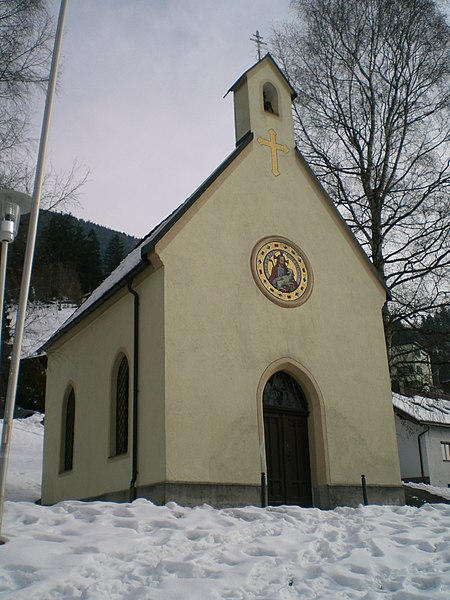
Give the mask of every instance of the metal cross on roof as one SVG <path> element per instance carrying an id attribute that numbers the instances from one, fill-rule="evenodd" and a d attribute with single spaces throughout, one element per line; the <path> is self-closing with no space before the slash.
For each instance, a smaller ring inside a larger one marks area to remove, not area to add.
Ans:
<path id="1" fill-rule="evenodd" d="M 258 60 L 261 60 L 261 52 L 262 46 L 267 46 L 267 42 L 266 44 L 263 40 L 263 38 L 257 29 L 256 32 L 253 37 L 249 39 L 257 44 L 257 54 Z"/>

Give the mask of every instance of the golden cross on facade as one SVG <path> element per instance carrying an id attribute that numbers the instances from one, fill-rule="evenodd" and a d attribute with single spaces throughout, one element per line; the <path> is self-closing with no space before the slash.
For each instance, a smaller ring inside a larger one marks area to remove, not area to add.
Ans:
<path id="1" fill-rule="evenodd" d="M 280 151 L 284 153 L 288 153 L 289 151 L 288 147 L 283 144 L 278 144 L 276 141 L 276 132 L 272 129 L 268 130 L 269 136 L 269 141 L 261 137 L 257 138 L 258 143 L 262 145 L 267 146 L 271 149 L 272 168 L 272 172 L 274 176 L 278 176 L 280 173 L 278 169 L 277 151 Z"/>

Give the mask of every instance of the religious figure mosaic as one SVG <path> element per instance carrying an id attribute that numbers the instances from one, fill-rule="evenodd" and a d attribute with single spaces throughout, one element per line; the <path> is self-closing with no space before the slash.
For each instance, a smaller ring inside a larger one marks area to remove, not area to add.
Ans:
<path id="1" fill-rule="evenodd" d="M 257 285 L 268 298 L 284 306 L 297 306 L 305 301 L 309 296 L 312 286 L 312 272 L 305 256 L 297 246 L 285 238 L 275 237 L 265 239 L 258 243 L 252 254 L 252 271 Z"/>

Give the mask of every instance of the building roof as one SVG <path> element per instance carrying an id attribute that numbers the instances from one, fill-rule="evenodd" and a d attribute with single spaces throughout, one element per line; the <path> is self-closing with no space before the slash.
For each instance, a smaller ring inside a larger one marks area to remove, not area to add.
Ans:
<path id="1" fill-rule="evenodd" d="M 119 289 L 124 288 L 135 275 L 145 269 L 149 264 L 147 257 L 148 253 L 152 251 L 157 243 L 202 195 L 210 186 L 227 168 L 253 139 L 253 133 L 249 132 L 238 143 L 236 148 L 200 186 L 193 194 L 189 197 L 165 219 L 147 234 L 110 275 L 99 285 L 79 308 L 71 315 L 48 341 L 39 349 L 44 352 L 69 330 L 116 293 Z M 316 182 L 327 201 L 349 233 L 351 239 L 364 259 L 369 268 L 384 288 L 389 299 L 389 291 L 378 273 L 340 213 L 297 148 L 296 154 L 311 176 Z M 291 90 L 291 97 L 295 98 L 295 91 L 290 84 L 270 54 L 266 54 L 263 58 L 246 71 L 233 85 L 229 91 L 233 91 L 246 76 L 248 72 L 265 60 L 269 61 L 283 77 Z"/>
<path id="2" fill-rule="evenodd" d="M 444 426 L 450 426 L 450 398 L 419 396 L 421 395 L 407 396 L 396 393 L 393 393 L 393 401 L 394 409 L 402 416 L 417 423 Z"/>
<path id="3" fill-rule="evenodd" d="M 296 154 L 306 171 L 315 182 L 327 203 L 334 211 L 339 221 L 349 235 L 360 255 L 366 263 L 372 273 L 386 292 L 386 299 L 391 300 L 392 299 L 390 290 L 359 242 L 349 226 L 318 178 L 298 148 L 296 148 Z"/>
<path id="4" fill-rule="evenodd" d="M 249 133 L 242 139 L 237 147 L 201 185 L 201 186 L 166 218 L 147 234 L 138 244 L 122 261 L 114 271 L 99 285 L 85 301 L 62 325 L 56 332 L 39 350 L 45 351 L 65 333 L 119 290 L 127 285 L 132 278 L 148 266 L 147 254 L 154 248 L 157 243 L 208 188 L 226 169 L 253 139 L 253 134 Z"/>
<path id="5" fill-rule="evenodd" d="M 253 70 L 256 66 L 267 60 L 271 63 L 281 76 L 286 83 L 290 89 L 291 93 L 291 99 L 293 100 L 297 97 L 297 93 L 290 83 L 285 74 L 280 68 L 272 57 L 270 53 L 268 53 L 264 56 L 242 74 L 229 89 L 226 93 L 224 97 L 226 97 L 230 91 L 235 91 L 243 82 L 246 78 L 248 73 Z"/>

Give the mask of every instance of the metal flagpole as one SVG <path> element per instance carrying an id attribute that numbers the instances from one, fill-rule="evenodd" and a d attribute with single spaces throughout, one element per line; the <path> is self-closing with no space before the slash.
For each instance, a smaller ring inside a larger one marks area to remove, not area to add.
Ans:
<path id="1" fill-rule="evenodd" d="M 1 358 L 1 347 L 3 319 L 4 299 L 5 288 L 6 274 L 7 261 L 8 249 L 8 243 L 5 239 L 1 244 L 1 252 L 0 275 L 0 360 Z"/>
<path id="2" fill-rule="evenodd" d="M 1 537 L 7 471 L 13 418 L 20 361 L 23 334 L 34 253 L 44 170 L 51 114 L 55 92 L 58 66 L 67 4 L 67 0 L 61 0 L 57 27 L 55 37 L 52 59 L 41 132 L 30 216 L 30 220 L 23 269 L 18 310 L 14 336 L 14 340 L 5 405 L 5 410 L 0 449 L 0 543 L 4 543 L 5 539 Z"/>

